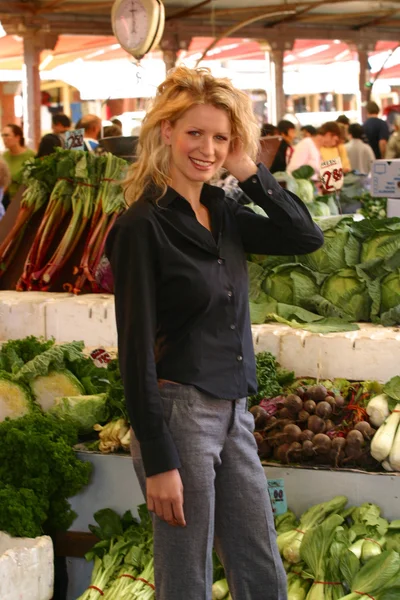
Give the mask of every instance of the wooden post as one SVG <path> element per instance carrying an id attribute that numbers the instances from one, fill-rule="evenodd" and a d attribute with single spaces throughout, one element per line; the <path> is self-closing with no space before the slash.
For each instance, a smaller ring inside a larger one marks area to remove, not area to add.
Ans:
<path id="1" fill-rule="evenodd" d="M 285 51 L 289 51 L 293 48 L 294 40 L 290 38 L 280 41 L 264 40 L 258 40 L 261 49 L 267 53 L 269 60 L 269 68 L 268 103 L 268 119 L 270 123 L 277 124 L 283 117 L 287 111 L 283 82 L 284 68 L 284 59 Z"/>
<path id="2" fill-rule="evenodd" d="M 278 48 L 270 51 L 271 61 L 271 73 L 273 80 L 273 84 L 272 89 L 275 94 L 275 101 L 273 104 L 275 109 L 274 122 L 276 124 L 282 119 L 286 112 L 286 106 L 283 83 L 284 49 Z"/>
<path id="3" fill-rule="evenodd" d="M 36 150 L 40 139 L 41 130 L 40 125 L 41 95 L 40 88 L 40 76 L 39 69 L 41 49 L 37 42 L 37 35 L 34 31 L 25 33 L 23 47 L 24 53 L 23 78 L 22 82 L 23 96 L 23 115 L 24 135 L 27 146 Z"/>
<path id="4" fill-rule="evenodd" d="M 64 84 L 61 89 L 61 100 L 63 107 L 63 113 L 70 117 L 71 115 L 71 98 L 70 87 L 68 84 Z"/>
<path id="5" fill-rule="evenodd" d="M 57 42 L 58 36 L 53 34 L 47 34 L 39 30 L 27 29 L 23 35 L 23 45 L 24 57 L 22 86 L 23 94 L 23 115 L 24 135 L 27 146 L 35 150 L 38 146 L 41 135 L 40 117 L 41 105 L 40 76 L 39 68 L 41 51 L 45 49 L 53 50 Z"/>
<path id="6" fill-rule="evenodd" d="M 366 104 L 369 99 L 368 89 L 366 88 L 367 78 L 367 74 L 369 69 L 368 64 L 368 53 L 374 50 L 376 43 L 368 40 L 345 40 L 351 50 L 357 52 L 359 64 L 359 90 L 357 106 L 361 121 L 364 122 L 366 118 Z"/>
<path id="7" fill-rule="evenodd" d="M 366 87 L 367 80 L 368 58 L 368 54 L 367 50 L 363 49 L 358 49 L 359 73 L 360 104 L 361 102 L 360 110 L 363 123 L 366 118 L 367 114 L 366 109 L 366 104 L 368 100 L 368 91 Z"/>
<path id="8" fill-rule="evenodd" d="M 175 34 L 171 34 L 163 37 L 160 43 L 160 48 L 162 51 L 163 59 L 165 63 L 167 74 L 170 69 L 175 67 L 177 60 L 179 51 L 188 49 L 190 44 L 191 38 L 182 38 Z"/>

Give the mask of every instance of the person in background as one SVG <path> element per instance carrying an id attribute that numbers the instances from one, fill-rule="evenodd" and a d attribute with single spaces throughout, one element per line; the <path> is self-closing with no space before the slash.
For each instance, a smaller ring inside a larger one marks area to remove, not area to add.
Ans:
<path id="1" fill-rule="evenodd" d="M 374 153 L 371 147 L 366 143 L 363 140 L 364 131 L 362 126 L 358 123 L 354 123 L 349 125 L 348 133 L 350 141 L 345 145 L 352 169 L 352 170 L 364 175 L 368 175 L 370 172 L 372 163 L 375 159 Z"/>
<path id="2" fill-rule="evenodd" d="M 261 128 L 260 136 L 263 137 L 273 137 L 278 135 L 278 131 L 277 127 L 272 124 L 268 123 L 264 123 Z"/>
<path id="3" fill-rule="evenodd" d="M 11 181 L 11 175 L 7 164 L 4 160 L 0 158 L 0 220 L 4 216 L 5 212 L 5 208 L 3 202 L 4 191 L 9 185 Z"/>
<path id="4" fill-rule="evenodd" d="M 342 168 L 344 173 L 351 171 L 351 166 L 344 143 L 343 133 L 339 123 L 331 121 L 326 123 L 321 126 L 318 132 L 322 137 L 322 143 L 320 151 L 321 153 L 321 160 L 324 161 L 339 157 L 341 160 Z"/>
<path id="5" fill-rule="evenodd" d="M 56 147 L 65 148 L 65 133 L 71 128 L 71 121 L 67 115 L 61 114 L 57 114 L 52 116 L 52 129 L 53 133 L 44 135 L 40 142 L 37 157 L 39 158 L 53 153 Z"/>
<path id="6" fill-rule="evenodd" d="M 323 141 L 322 137 L 314 127 L 309 136 L 305 136 L 295 147 L 291 158 L 287 167 L 287 172 L 290 174 L 297 169 L 305 165 L 311 166 L 314 170 L 313 180 L 319 178 L 321 159 L 321 155 L 320 151 Z M 316 133 L 312 133 L 314 129 Z M 309 128 L 312 126 L 305 126 Z"/>
<path id="7" fill-rule="evenodd" d="M 4 207 L 7 209 L 8 205 L 11 201 L 19 187 L 18 177 L 25 162 L 29 159 L 35 157 L 35 152 L 25 146 L 25 142 L 22 128 L 15 124 L 9 124 L 3 128 L 2 137 L 6 150 L 3 154 L 3 160 L 7 163 L 11 176 L 11 182 L 6 191 L 7 193 L 3 200 Z"/>
<path id="8" fill-rule="evenodd" d="M 112 118 L 111 121 L 112 124 L 118 126 L 121 130 L 122 132 L 123 126 L 121 120 L 120 120 L 117 118 Z"/>
<path id="9" fill-rule="evenodd" d="M 103 138 L 110 137 L 117 137 L 122 136 L 122 131 L 121 127 L 116 124 L 112 124 L 114 125 L 105 126 L 103 130 Z"/>
<path id="10" fill-rule="evenodd" d="M 307 125 L 302 127 L 301 128 L 300 132 L 301 130 L 302 137 L 303 139 L 307 137 L 315 137 L 317 134 L 317 130 L 314 126 L 310 125 Z"/>
<path id="11" fill-rule="evenodd" d="M 286 171 L 287 166 L 293 153 L 293 146 L 296 136 L 296 127 L 290 120 L 281 120 L 277 125 L 278 133 L 282 138 L 282 139 L 270 169 L 271 173 Z"/>
<path id="12" fill-rule="evenodd" d="M 265 166 L 254 162 L 258 151 L 259 129 L 249 97 L 226 79 L 215 79 L 208 70 L 179 67 L 169 72 L 166 80 L 158 87 L 154 103 L 144 118 L 140 134 L 138 160 L 131 165 L 125 184 L 125 196 L 130 208 L 118 218 L 106 241 L 106 251 L 113 273 L 120 367 L 131 426 L 131 457 L 149 509 L 153 513 L 155 585 L 158 600 L 210 600 L 213 577 L 212 551 L 214 545 L 224 566 L 232 597 L 238 600 L 287 600 L 287 581 L 277 546 L 270 499 L 254 436 L 254 418 L 247 408 L 247 395 L 256 389 L 256 373 L 249 312 L 246 253 L 295 255 L 313 252 L 323 245 L 323 235 L 300 198 L 283 190 Z M 268 214 L 268 218 L 239 205 L 210 183 L 223 166 L 240 181 L 241 189 Z"/>
<path id="13" fill-rule="evenodd" d="M 379 107 L 374 101 L 368 102 L 366 107 L 367 111 L 367 118 L 363 126 L 369 144 L 374 152 L 376 159 L 384 158 L 385 156 L 387 144 L 389 137 L 389 130 L 386 121 L 378 117 L 379 113 Z"/>
<path id="14" fill-rule="evenodd" d="M 395 129 L 394 133 L 390 136 L 386 150 L 385 158 L 389 159 L 393 159 L 400 158 L 400 116 L 396 116 L 395 125 L 394 123 Z"/>
<path id="15" fill-rule="evenodd" d="M 348 142 L 348 131 L 350 123 L 350 120 L 346 115 L 342 114 L 341 116 L 340 114 L 336 120 L 337 124 L 338 123 L 344 127 L 344 142 Z"/>
<path id="16" fill-rule="evenodd" d="M 80 128 L 84 128 L 84 142 L 86 150 L 90 152 L 94 152 L 99 145 L 99 141 L 98 141 L 101 131 L 102 123 L 100 118 L 95 115 L 87 114 L 82 117 L 79 122 Z"/>

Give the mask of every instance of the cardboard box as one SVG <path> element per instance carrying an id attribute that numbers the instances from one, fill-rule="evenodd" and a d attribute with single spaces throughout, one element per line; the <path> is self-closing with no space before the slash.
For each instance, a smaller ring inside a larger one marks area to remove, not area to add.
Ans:
<path id="1" fill-rule="evenodd" d="M 400 198 L 400 159 L 387 160 L 381 159 L 373 162 L 371 177 L 371 195 L 374 197 Z"/>

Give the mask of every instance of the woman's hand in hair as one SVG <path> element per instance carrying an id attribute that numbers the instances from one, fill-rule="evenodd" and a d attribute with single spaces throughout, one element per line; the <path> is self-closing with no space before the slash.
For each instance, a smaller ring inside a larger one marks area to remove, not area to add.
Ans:
<path id="1" fill-rule="evenodd" d="M 225 161 L 224 166 L 233 176 L 241 182 L 246 180 L 257 172 L 257 167 L 255 163 L 245 151 L 243 147 L 243 144 L 239 138 L 231 142 L 231 148 Z"/>
<path id="2" fill-rule="evenodd" d="M 172 526 L 180 526 L 185 527 L 186 525 L 183 508 L 183 487 L 181 478 L 178 469 L 175 469 L 149 477 L 147 477 L 146 484 L 147 506 L 149 510 L 153 512 L 161 519 L 165 521 Z"/>

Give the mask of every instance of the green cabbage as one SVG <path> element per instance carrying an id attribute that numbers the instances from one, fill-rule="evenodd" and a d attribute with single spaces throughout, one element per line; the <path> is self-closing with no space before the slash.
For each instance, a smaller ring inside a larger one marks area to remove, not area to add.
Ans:
<path id="1" fill-rule="evenodd" d="M 309 269 L 298 264 L 287 264 L 289 265 L 278 266 L 272 270 L 264 281 L 263 288 L 267 295 L 281 303 L 300 306 L 306 308 L 307 300 L 318 292 L 319 289 L 313 274 Z"/>
<path id="2" fill-rule="evenodd" d="M 292 177 L 289 173 L 285 172 L 275 172 L 273 175 L 278 182 L 284 182 L 285 184 L 285 188 L 296 195 L 298 195 L 298 183 L 296 179 Z"/>
<path id="3" fill-rule="evenodd" d="M 400 305 L 400 269 L 396 272 L 391 273 L 384 278 L 381 283 L 381 313 L 387 311 Z"/>
<path id="4" fill-rule="evenodd" d="M 304 203 L 309 204 L 313 202 L 314 198 L 314 186 L 312 182 L 308 180 L 304 179 L 297 179 L 297 195 Z"/>
<path id="5" fill-rule="evenodd" d="M 21 383 L 15 382 L 7 372 L 0 372 L 0 422 L 4 421 L 7 418 L 19 418 L 30 412 L 33 406 L 33 402 L 29 390 Z"/>
<path id="6" fill-rule="evenodd" d="M 40 375 L 29 382 L 31 389 L 36 400 L 43 410 L 48 411 L 54 405 L 56 398 L 64 396 L 76 396 L 84 394 L 85 390 L 79 380 L 67 369 L 56 371 L 51 371 L 46 375 Z"/>
<path id="7" fill-rule="evenodd" d="M 312 270 L 322 273 L 330 274 L 334 271 L 342 269 L 347 267 L 345 252 L 349 237 L 349 230 L 338 230 L 332 229 L 324 232 L 324 245 L 319 249 L 312 253 L 301 257 L 301 262 Z"/>
<path id="8" fill-rule="evenodd" d="M 378 258 L 391 258 L 400 248 L 400 234 L 389 231 L 384 232 L 379 232 L 363 242 L 361 254 L 361 262 L 365 263 Z"/>
<path id="9" fill-rule="evenodd" d="M 355 270 L 350 268 L 340 270 L 328 277 L 323 284 L 321 290 L 322 297 L 339 309 L 353 321 L 368 321 L 370 316 L 371 302 L 366 283 L 359 279 Z"/>
<path id="10" fill-rule="evenodd" d="M 108 412 L 106 398 L 106 393 L 94 395 L 87 395 L 64 397 L 56 398 L 54 404 L 49 412 L 56 417 L 60 419 L 69 421 L 76 425 L 80 434 L 87 434 L 93 432 L 93 426 L 98 423 L 102 424 L 106 422 L 108 417 Z"/>
<path id="11" fill-rule="evenodd" d="M 310 203 L 309 204 L 308 202 L 307 207 L 310 213 L 313 217 L 330 217 L 331 213 L 328 205 L 324 202 L 319 201 L 315 201 Z"/>

